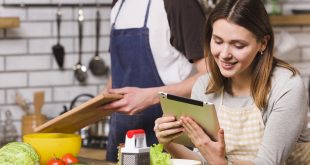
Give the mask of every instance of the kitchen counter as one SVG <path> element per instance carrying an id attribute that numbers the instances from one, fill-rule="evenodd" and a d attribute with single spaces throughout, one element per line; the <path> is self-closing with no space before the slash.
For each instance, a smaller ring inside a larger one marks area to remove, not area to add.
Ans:
<path id="1" fill-rule="evenodd" d="M 78 159 L 82 162 L 84 162 L 90 165 L 116 165 L 116 163 L 112 163 L 105 160 L 106 150 L 100 149 L 85 148 L 81 148 L 79 155 L 78 154 Z"/>

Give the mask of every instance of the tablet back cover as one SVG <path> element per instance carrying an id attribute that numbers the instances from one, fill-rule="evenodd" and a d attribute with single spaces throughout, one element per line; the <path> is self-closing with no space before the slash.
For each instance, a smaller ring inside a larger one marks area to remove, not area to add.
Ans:
<path id="1" fill-rule="evenodd" d="M 178 119 L 182 116 L 188 116 L 195 120 L 204 130 L 209 136 L 212 140 L 217 141 L 217 136 L 219 128 L 219 124 L 216 113 L 215 107 L 214 105 L 199 101 L 180 97 L 168 94 L 162 93 L 160 95 L 160 102 L 163 112 L 164 116 L 166 116 L 170 115 L 174 116 Z M 185 133 L 181 133 L 183 134 L 173 141 L 182 144 L 189 147 L 193 147 L 193 144 L 189 138 Z"/>

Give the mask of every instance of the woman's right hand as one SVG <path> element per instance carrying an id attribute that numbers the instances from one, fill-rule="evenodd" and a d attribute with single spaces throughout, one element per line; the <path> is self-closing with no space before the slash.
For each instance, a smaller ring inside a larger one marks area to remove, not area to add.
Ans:
<path id="1" fill-rule="evenodd" d="M 184 131 L 180 121 L 177 121 L 175 117 L 173 116 L 163 116 L 165 117 L 161 117 L 155 120 L 155 123 L 154 130 L 156 134 L 156 136 L 160 144 L 166 145 L 172 141 L 172 140 L 181 135 L 182 132 Z"/>

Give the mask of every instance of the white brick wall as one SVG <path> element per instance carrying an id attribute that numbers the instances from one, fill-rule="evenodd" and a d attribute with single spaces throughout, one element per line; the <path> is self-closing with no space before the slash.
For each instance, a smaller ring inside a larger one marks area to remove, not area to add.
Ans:
<path id="1" fill-rule="evenodd" d="M 25 22 L 20 25 L 20 28 L 13 29 L 11 30 L 7 30 L 7 37 L 11 38 L 15 37 L 16 38 L 21 36 L 24 37 L 50 37 L 51 35 L 51 23 L 45 22 Z"/>
<path id="2" fill-rule="evenodd" d="M 310 47 L 306 48 L 308 47 L 302 49 L 302 59 L 306 61 L 310 61 Z"/>
<path id="3" fill-rule="evenodd" d="M 34 86 L 32 87 L 39 86 L 54 86 L 65 85 L 69 85 L 73 83 L 74 79 L 73 72 L 70 70 L 66 71 L 61 71 L 63 72 L 57 71 L 51 71 L 33 72 L 29 73 L 29 86 Z"/>
<path id="4" fill-rule="evenodd" d="M 3 17 L 19 17 L 22 21 L 26 20 L 26 10 L 21 8 L 3 8 L 1 5 L 0 7 L 0 15 Z M 1 0 L 0 2 L 2 2 Z"/>
<path id="5" fill-rule="evenodd" d="M 0 72 L 3 71 L 4 71 L 4 58 L 0 56 Z"/>
<path id="6" fill-rule="evenodd" d="M 19 73 L 11 72 L 13 73 L 6 72 L 4 73 L 0 73 L 0 88 L 4 88 L 17 87 L 26 87 L 27 85 L 27 73 L 25 72 Z"/>
<path id="7" fill-rule="evenodd" d="M 6 59 L 6 71 L 17 71 L 30 70 L 28 71 L 35 70 L 46 70 L 51 68 L 51 56 L 49 55 L 34 55 L 30 56 L 8 56 Z"/>
<path id="8" fill-rule="evenodd" d="M 28 10 L 28 20 L 31 21 L 55 21 L 56 17 L 56 13 L 58 9 L 56 8 L 31 8 L 31 10 Z M 62 21 L 74 20 L 73 19 L 73 14 L 72 9 L 68 8 L 61 8 L 62 17 Z"/>
<path id="9" fill-rule="evenodd" d="M 37 91 L 45 91 L 45 103 L 43 107 L 42 112 L 50 118 L 58 116 L 63 110 L 64 104 L 68 107 L 71 100 L 79 94 L 86 93 L 97 95 L 105 86 L 107 77 L 95 77 L 89 71 L 86 85 L 81 85 L 74 77 L 73 66 L 78 62 L 78 40 L 77 9 L 68 7 L 61 8 L 62 15 L 61 34 L 61 43 L 64 47 L 66 52 L 64 64 L 65 71 L 59 70 L 52 52 L 52 46 L 56 44 L 56 37 L 57 33 L 56 22 L 56 17 L 57 7 L 46 7 L 42 8 L 36 7 L 21 8 L 3 7 L 2 3 L 25 3 L 26 1 L 22 0 L 0 0 L 0 16 L 6 17 L 16 16 L 20 18 L 22 24 L 19 28 L 3 30 L 0 28 L 0 111 L 3 121 L 6 110 L 11 110 L 16 125 L 20 134 L 20 120 L 24 113 L 16 103 L 15 98 L 17 90 L 25 98 L 33 111 L 33 94 Z M 84 7 L 85 16 L 84 29 L 83 52 L 82 63 L 87 66 L 90 60 L 94 55 L 95 43 L 95 8 L 89 7 Z M 109 34 L 110 30 L 109 19 L 110 8 L 106 7 L 101 7 L 101 19 L 100 54 L 102 58 L 106 60 L 107 65 L 110 65 L 110 59 L 108 54 Z M 27 0 L 28 3 L 58 3 L 60 0 Z M 81 0 L 61 0 L 62 3 L 77 3 Z M 98 0 L 102 3 L 111 3 L 112 0 Z M 88 0 L 83 3 L 95 3 L 97 0 Z"/>
<path id="10" fill-rule="evenodd" d="M 48 39 L 43 38 L 41 39 L 33 39 L 29 41 L 29 52 L 32 53 L 46 53 L 51 54 L 52 50 L 52 46 L 56 44 L 57 42 L 55 38 L 46 38 Z M 65 38 L 61 40 L 61 44 L 65 49 L 66 53 L 69 53 L 74 51 L 73 44 L 73 38 Z"/>
<path id="11" fill-rule="evenodd" d="M 5 94 L 4 90 L 0 90 L 0 104 L 4 104 L 5 102 Z"/>
<path id="12" fill-rule="evenodd" d="M 23 39 L 13 39 L 7 40 L 1 39 L 0 42 L 0 56 L 3 55 L 19 54 L 23 54 L 27 53 L 27 40 Z"/>

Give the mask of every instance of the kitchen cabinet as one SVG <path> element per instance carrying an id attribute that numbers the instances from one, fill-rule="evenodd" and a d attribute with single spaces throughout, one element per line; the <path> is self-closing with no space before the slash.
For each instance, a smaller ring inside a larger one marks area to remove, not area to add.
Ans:
<path id="1" fill-rule="evenodd" d="M 19 17 L 0 17 L 0 29 L 5 29 L 14 28 L 18 28 L 20 25 L 20 21 Z"/>
<path id="2" fill-rule="evenodd" d="M 270 18 L 271 24 L 274 26 L 301 26 L 310 25 L 310 14 L 299 14 L 295 15 L 271 15 Z"/>

